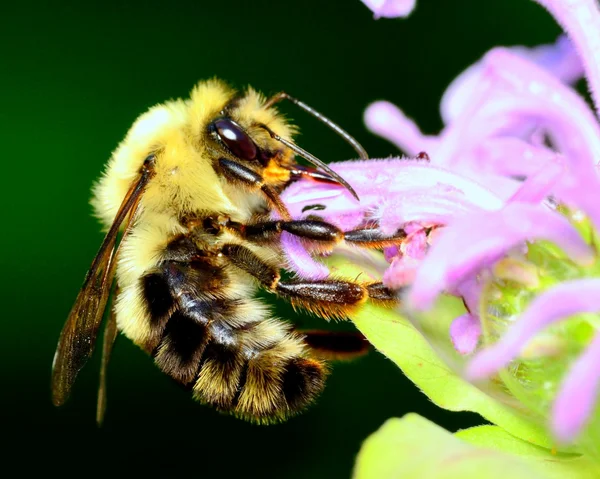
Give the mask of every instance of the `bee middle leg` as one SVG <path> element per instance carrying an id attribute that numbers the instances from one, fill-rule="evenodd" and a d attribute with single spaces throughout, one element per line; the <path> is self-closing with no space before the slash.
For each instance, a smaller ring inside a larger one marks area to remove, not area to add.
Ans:
<path id="1" fill-rule="evenodd" d="M 380 282 L 370 283 L 361 283 L 337 279 L 329 279 L 312 281 L 296 279 L 288 280 L 282 280 L 278 269 L 264 261 L 248 248 L 238 244 L 224 244 L 221 250 L 222 254 L 234 265 L 256 278 L 264 288 L 288 300 L 295 307 L 301 307 L 318 315 L 325 318 L 337 318 L 344 319 L 354 309 L 362 304 L 368 299 L 385 304 L 393 304 L 397 302 L 396 295 Z"/>

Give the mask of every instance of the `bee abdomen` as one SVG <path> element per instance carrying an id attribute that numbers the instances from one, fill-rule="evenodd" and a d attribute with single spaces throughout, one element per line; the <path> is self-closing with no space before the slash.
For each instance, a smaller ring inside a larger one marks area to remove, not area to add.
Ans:
<path id="1" fill-rule="evenodd" d="M 206 325 L 199 322 L 193 318 L 180 311 L 175 311 L 168 320 L 163 337 L 154 353 L 155 361 L 161 370 L 183 384 L 189 384 L 195 379 L 202 356 L 209 340 L 209 335 Z"/>
<path id="2" fill-rule="evenodd" d="M 300 410 L 312 401 L 323 389 L 326 371 L 322 362 L 309 358 L 303 358 L 299 357 L 293 359 L 288 362 L 284 371 L 282 385 L 282 390 L 289 408 L 293 411 Z"/>
<path id="3" fill-rule="evenodd" d="M 199 291 L 197 279 L 200 275 L 198 265 L 166 264 L 162 268 L 145 276 L 142 281 L 148 311 L 151 343 L 145 344 L 145 349 L 152 351 L 158 368 L 192 390 L 195 399 L 223 411 L 250 420 L 262 423 L 278 422 L 306 407 L 323 389 L 327 371 L 324 363 L 309 356 L 302 337 L 291 330 L 285 322 L 269 318 L 265 308 L 259 301 L 234 294 L 209 295 L 206 290 Z"/>
<path id="4" fill-rule="evenodd" d="M 323 390 L 327 370 L 323 362 L 304 355 L 301 338 L 292 333 L 283 340 L 262 351 L 248 351 L 232 350 L 228 356 L 213 357 L 203 363 L 193 389 L 195 398 L 222 411 L 234 414 L 245 419 L 262 423 L 278 422 L 303 409 Z"/>
<path id="5" fill-rule="evenodd" d="M 323 389 L 327 371 L 324 363 L 307 355 L 302 338 L 295 333 L 289 332 L 286 323 L 270 319 L 247 324 L 239 328 L 231 328 L 219 321 L 209 325 L 199 323 L 196 318 L 176 311 L 168 321 L 163 338 L 155 353 L 155 361 L 159 368 L 181 383 L 191 388 L 195 399 L 221 411 L 234 414 L 248 420 L 264 423 L 278 422 L 305 408 Z"/>

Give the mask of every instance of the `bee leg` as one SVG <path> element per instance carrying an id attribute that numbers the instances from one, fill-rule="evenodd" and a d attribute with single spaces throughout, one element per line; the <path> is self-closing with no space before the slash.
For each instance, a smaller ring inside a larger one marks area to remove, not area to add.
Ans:
<path id="1" fill-rule="evenodd" d="M 256 191 L 260 191 L 264 194 L 271 206 L 275 208 L 283 218 L 290 219 L 291 217 L 287 209 L 276 190 L 267 184 L 262 176 L 251 169 L 232 160 L 222 158 L 218 160 L 220 168 L 223 174 L 229 181 L 240 184 Z"/>
<path id="2" fill-rule="evenodd" d="M 345 241 L 364 248 L 371 248 L 380 249 L 401 244 L 406 239 L 407 235 L 403 229 L 398 229 L 394 234 L 388 235 L 383 234 L 379 229 L 369 228 L 365 228 L 361 229 L 356 229 L 344 233 L 344 237 Z"/>
<path id="3" fill-rule="evenodd" d="M 341 360 L 351 360 L 368 354 L 370 348 L 370 344 L 360 332 L 354 331 L 304 330 L 297 331 L 304 336 L 304 341 L 311 350 L 313 355 L 321 359 L 338 361 Z"/>
<path id="4" fill-rule="evenodd" d="M 358 229 L 344 232 L 334 225 L 325 221 L 316 219 L 305 219 L 303 220 L 279 221 L 269 221 L 246 225 L 229 222 L 224 226 L 249 241 L 260 243 L 265 243 L 277 240 L 283 231 L 312 242 L 316 250 L 323 252 L 329 251 L 342 240 L 354 245 L 365 248 L 374 248 L 379 249 L 400 244 L 406 239 L 407 235 L 401 228 L 391 235 L 385 235 L 378 230 L 373 228 Z"/>
<path id="5" fill-rule="evenodd" d="M 301 307 L 307 310 L 327 319 L 332 318 L 344 319 L 354 309 L 370 298 L 379 303 L 388 304 L 395 304 L 397 301 L 395 293 L 379 283 L 361 283 L 336 279 L 329 279 L 314 281 L 297 279 L 286 281 L 282 281 L 278 270 L 264 261 L 247 248 L 236 244 L 224 244 L 221 251 L 224 256 L 228 257 L 231 263 L 253 276 L 268 290 L 288 300 L 295 307 Z"/>
<path id="6" fill-rule="evenodd" d="M 344 233 L 333 225 L 319 220 L 293 220 L 291 221 L 269 221 L 251 224 L 236 228 L 239 235 L 249 241 L 257 243 L 270 243 L 277 242 L 284 231 L 304 239 L 315 242 L 321 249 L 325 248 L 329 250 L 344 238 Z"/>

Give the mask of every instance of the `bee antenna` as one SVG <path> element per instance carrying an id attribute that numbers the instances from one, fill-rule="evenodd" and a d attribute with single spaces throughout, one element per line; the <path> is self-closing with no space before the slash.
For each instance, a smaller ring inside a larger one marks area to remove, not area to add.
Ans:
<path id="1" fill-rule="evenodd" d="M 272 138 L 281 143 L 287 147 L 299 156 L 303 158 L 316 167 L 320 168 L 326 172 L 339 183 L 345 187 L 359 202 L 360 200 L 354 189 L 339 175 L 334 171 L 325 163 L 310 153 L 294 143 L 278 135 L 265 125 L 261 124 L 259 126 L 267 131 Z"/>
<path id="2" fill-rule="evenodd" d="M 342 128 L 331 120 L 310 106 L 284 92 L 279 92 L 266 101 L 264 107 L 268 108 L 281 101 L 288 100 L 326 125 L 344 139 L 348 143 L 352 146 L 362 160 L 368 160 L 368 154 L 366 151 L 358 141 Z"/>

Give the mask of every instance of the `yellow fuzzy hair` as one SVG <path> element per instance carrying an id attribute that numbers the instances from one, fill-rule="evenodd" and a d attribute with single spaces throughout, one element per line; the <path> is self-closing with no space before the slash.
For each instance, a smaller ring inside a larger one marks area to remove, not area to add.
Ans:
<path id="1" fill-rule="evenodd" d="M 142 195 L 135 224 L 121 246 L 117 271 L 117 282 L 121 291 L 116 303 L 117 326 L 134 342 L 144 345 L 150 338 L 139 279 L 157 264 L 168 241 L 174 236 L 183 232 L 179 219 L 187 213 L 212 213 L 228 215 L 234 221 L 248 221 L 257 204 L 264 200 L 258 194 L 250 194 L 238 186 L 231 185 L 218 176 L 213 166 L 214 151 L 207 134 L 208 125 L 237 93 L 220 80 L 208 80 L 195 85 L 187 100 L 173 100 L 154 106 L 138 118 L 111 156 L 104 174 L 94 187 L 92 204 L 105 229 L 109 228 L 128 189 L 136 178 L 145 159 L 152 154 L 156 155 L 154 175 Z M 275 109 L 263 107 L 265 99 L 253 89 L 247 89 L 231 113 L 238 123 L 247 130 L 259 147 L 273 147 L 273 141 L 265 130 L 256 126 L 261 123 L 289 139 L 295 131 Z M 267 261 L 272 254 L 265 249 L 252 248 Z M 249 286 L 242 282 L 235 287 L 240 291 Z"/>

